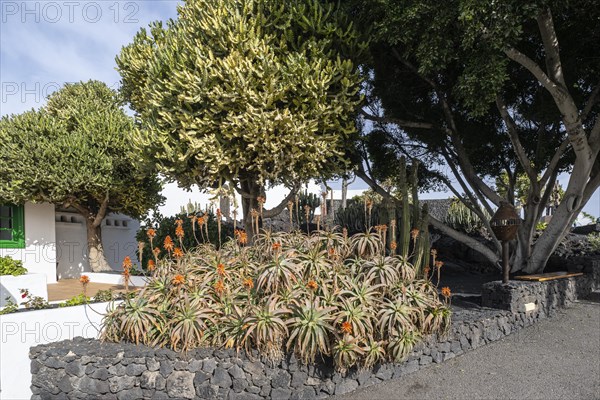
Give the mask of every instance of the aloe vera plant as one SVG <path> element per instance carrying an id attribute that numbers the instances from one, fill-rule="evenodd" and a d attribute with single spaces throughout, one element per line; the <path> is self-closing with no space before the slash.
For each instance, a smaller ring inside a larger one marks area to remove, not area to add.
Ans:
<path id="1" fill-rule="evenodd" d="M 374 230 L 353 236 L 327 231 L 317 231 L 309 235 L 296 232 L 261 232 L 252 247 L 233 239 L 219 247 L 203 244 L 186 250 L 182 256 L 172 253 L 157 260 L 147 286 L 122 303 L 110 309 L 103 322 L 102 336 L 104 340 L 130 342 L 155 346 L 163 346 L 184 352 L 203 346 L 229 347 L 244 351 L 255 351 L 276 362 L 287 352 L 294 352 L 303 363 L 312 363 L 319 357 L 331 357 L 337 369 L 343 371 L 353 367 L 369 367 L 380 362 L 401 360 L 424 333 L 443 333 L 448 329 L 450 317 L 448 290 L 440 301 L 436 286 L 421 278 L 412 262 L 412 255 L 395 255 L 384 253 L 385 239 L 380 226 L 379 233 Z"/>

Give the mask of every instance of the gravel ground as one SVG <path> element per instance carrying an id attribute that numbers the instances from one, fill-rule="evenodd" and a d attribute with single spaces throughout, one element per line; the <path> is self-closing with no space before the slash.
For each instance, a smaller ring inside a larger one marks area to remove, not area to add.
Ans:
<path id="1" fill-rule="evenodd" d="M 394 380 L 357 391 L 338 398 L 359 400 L 400 399 L 541 399 L 600 399 L 600 306 L 597 295 L 593 301 L 583 301 L 576 303 L 556 316 L 524 329 L 497 342 L 480 348 L 443 363 L 435 365 L 399 380 Z"/>

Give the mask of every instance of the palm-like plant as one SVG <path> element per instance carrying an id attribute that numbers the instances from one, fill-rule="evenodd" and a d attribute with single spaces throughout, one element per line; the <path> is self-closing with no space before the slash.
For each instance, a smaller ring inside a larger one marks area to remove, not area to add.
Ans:
<path id="1" fill-rule="evenodd" d="M 400 331 L 399 335 L 394 336 L 388 343 L 387 348 L 387 352 L 391 360 L 395 362 L 399 362 L 403 361 L 406 357 L 412 350 L 414 346 L 418 341 L 420 337 L 419 333 L 411 330 Z"/>
<path id="2" fill-rule="evenodd" d="M 337 340 L 337 343 L 333 347 L 333 356 L 337 370 L 343 373 L 349 368 L 357 364 L 359 358 L 363 356 L 365 352 L 359 345 L 358 340 L 350 336 L 346 336 Z"/>
<path id="3" fill-rule="evenodd" d="M 119 309 L 112 311 L 118 313 L 122 338 L 126 339 L 135 343 L 153 344 L 156 336 L 162 329 L 164 322 L 163 318 L 159 311 L 144 297 L 135 297 L 124 301 L 124 306 L 121 313 Z"/>
<path id="4" fill-rule="evenodd" d="M 277 298 L 274 295 L 269 302 L 261 307 L 254 307 L 252 311 L 245 321 L 246 325 L 246 332 L 245 337 L 251 337 L 253 342 L 256 347 L 270 358 L 276 361 L 282 354 L 282 349 L 283 339 L 287 336 L 288 330 L 285 320 L 286 316 L 290 311 L 280 306 Z"/>
<path id="5" fill-rule="evenodd" d="M 369 368 L 384 360 L 386 356 L 385 346 L 383 340 L 378 341 L 371 338 L 366 344 L 363 348 L 364 358 L 361 365 L 365 368 Z"/>
<path id="6" fill-rule="evenodd" d="M 192 348 L 198 347 L 202 343 L 203 336 L 207 321 L 211 320 L 211 310 L 207 308 L 200 308 L 191 303 L 186 297 L 181 303 L 177 304 L 175 311 L 168 322 L 166 327 L 170 337 L 170 344 L 173 349 L 178 349 L 185 352 Z"/>
<path id="7" fill-rule="evenodd" d="M 373 259 L 366 262 L 364 266 L 367 271 L 366 279 L 371 280 L 384 286 L 385 287 L 391 287 L 395 285 L 400 278 L 395 260 L 393 257 L 377 256 Z"/>
<path id="8" fill-rule="evenodd" d="M 332 314 L 333 309 L 321 307 L 317 300 L 311 301 L 307 299 L 304 302 L 291 305 L 291 317 L 288 321 L 288 325 L 290 330 L 290 335 L 287 344 L 287 348 L 293 350 L 304 363 L 313 363 L 317 353 L 328 355 L 330 354 L 330 335 L 334 330 L 332 323 L 334 318 Z"/>
<path id="9" fill-rule="evenodd" d="M 352 251 L 354 251 L 359 257 L 364 258 L 369 258 L 381 253 L 384 246 L 379 235 L 371 230 L 368 230 L 367 232 L 354 235 L 351 240 Z"/>
<path id="10" fill-rule="evenodd" d="M 442 335 L 446 334 L 450 327 L 450 318 L 451 312 L 449 308 L 443 305 L 437 305 L 439 306 L 429 307 L 424 313 L 423 329 L 424 333 L 429 333 L 438 332 Z"/>
<path id="11" fill-rule="evenodd" d="M 267 293 L 272 293 L 276 292 L 280 289 L 290 289 L 298 280 L 298 268 L 296 263 L 292 260 L 286 259 L 283 255 L 278 255 L 264 265 L 264 270 L 259 275 L 257 279 L 257 287 Z"/>
<path id="12" fill-rule="evenodd" d="M 351 331 L 355 337 L 364 338 L 368 338 L 374 330 L 372 320 L 373 313 L 371 309 L 363 303 L 346 299 L 342 299 L 340 303 L 340 310 L 336 315 L 334 325 L 339 325 L 345 322 L 351 327 Z"/>
<path id="13" fill-rule="evenodd" d="M 419 310 L 407 304 L 400 299 L 393 300 L 391 299 L 385 299 L 382 303 L 381 308 L 378 314 L 378 322 L 379 328 L 382 332 L 386 332 L 388 335 L 403 331 L 409 331 L 416 330 L 415 323 L 418 319 L 417 314 Z"/>
<path id="14" fill-rule="evenodd" d="M 322 250 L 319 245 L 309 247 L 307 251 L 298 255 L 296 259 L 303 272 L 302 273 L 305 278 L 316 277 L 326 277 L 332 268 L 332 263 L 328 256 L 327 250 Z"/>

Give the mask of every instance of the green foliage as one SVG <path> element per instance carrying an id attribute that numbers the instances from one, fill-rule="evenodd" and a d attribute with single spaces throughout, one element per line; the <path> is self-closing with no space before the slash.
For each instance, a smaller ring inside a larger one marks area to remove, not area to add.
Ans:
<path id="1" fill-rule="evenodd" d="M 593 252 L 595 252 L 600 253 L 600 233 L 596 232 L 595 233 L 591 233 L 587 235 L 587 239 L 590 246 Z"/>
<path id="2" fill-rule="evenodd" d="M 282 0 L 188 0 L 178 7 L 178 18 L 165 23 L 157 22 L 138 32 L 132 43 L 122 49 L 116 60 L 123 84 L 123 94 L 140 119 L 141 125 L 134 144 L 146 157 L 155 161 L 163 173 L 176 179 L 184 186 L 195 184 L 205 187 L 231 181 L 255 184 L 301 182 L 313 177 L 325 177 L 341 171 L 347 164 L 346 143 L 355 137 L 354 113 L 361 100 L 357 65 L 349 60 L 364 50 L 355 31 L 334 8 L 315 0 L 288 1 Z"/>
<path id="3" fill-rule="evenodd" d="M 0 174 L 0 199 L 17 204 L 27 201 L 43 201 L 63 205 L 72 205 L 86 210 L 85 217 L 96 214 L 104 201 L 108 200 L 108 211 L 118 211 L 134 217 L 140 217 L 163 200 L 160 194 L 161 185 L 149 167 L 132 148 L 131 139 L 134 128 L 133 119 L 126 114 L 116 93 L 101 82 L 89 81 L 66 85 L 49 97 L 47 105 L 39 110 L 5 117 L 0 120 Z"/>
<path id="4" fill-rule="evenodd" d="M 379 233 L 365 239 L 365 235 L 348 237 L 338 233 L 319 231 L 309 236 L 298 232 L 264 232 L 257 237 L 253 247 L 240 246 L 239 240 L 226 242 L 218 251 L 212 244 L 204 244 L 180 256 L 162 258 L 154 271 L 147 286 L 133 297 L 110 311 L 104 320 L 102 336 L 105 340 L 141 343 L 152 346 L 165 346 L 182 351 L 205 346 L 224 346 L 248 351 L 255 349 L 272 360 L 280 359 L 287 350 L 293 352 L 304 362 L 311 363 L 318 357 L 328 356 L 333 359 L 337 369 L 343 371 L 353 366 L 368 367 L 383 360 L 402 361 L 422 335 L 447 332 L 451 316 L 447 304 L 439 300 L 436 289 L 429 280 L 416 279 L 416 269 L 401 256 L 385 256 L 385 243 Z"/>
<path id="5" fill-rule="evenodd" d="M 88 304 L 90 302 L 90 298 L 86 296 L 82 293 L 73 297 L 70 299 L 63 302 L 59 303 L 59 307 L 64 307 L 75 306 L 84 304 Z"/>
<path id="6" fill-rule="evenodd" d="M 458 231 L 470 234 L 481 232 L 484 228 L 483 222 L 481 220 L 469 207 L 455 197 L 451 203 L 444 221 L 449 226 Z"/>
<path id="7" fill-rule="evenodd" d="M 94 302 L 106 302 L 114 300 L 116 296 L 115 295 L 111 289 L 106 289 L 104 290 L 98 290 L 96 294 L 95 294 L 93 298 Z"/>
<path id="8" fill-rule="evenodd" d="M 19 289 L 23 299 L 27 299 L 20 304 L 24 305 L 27 309 L 34 310 L 43 309 L 51 307 L 47 300 L 40 296 L 32 296 L 27 289 Z"/>
<path id="9" fill-rule="evenodd" d="M 11 313 L 18 311 L 18 305 L 14 302 L 10 296 L 5 297 L 5 306 L 0 311 L 0 315 L 3 315 Z"/>
<path id="10" fill-rule="evenodd" d="M 537 223 L 535 229 L 537 230 L 535 231 L 541 232 L 545 230 L 548 226 L 548 224 L 549 223 L 540 221 L 540 222 Z"/>
<path id="11" fill-rule="evenodd" d="M 0 257 L 0 275 L 7 275 L 18 276 L 23 275 L 28 273 L 27 269 L 23 267 L 23 264 L 21 260 L 15 260 L 8 256 L 3 256 L 5 257 Z"/>

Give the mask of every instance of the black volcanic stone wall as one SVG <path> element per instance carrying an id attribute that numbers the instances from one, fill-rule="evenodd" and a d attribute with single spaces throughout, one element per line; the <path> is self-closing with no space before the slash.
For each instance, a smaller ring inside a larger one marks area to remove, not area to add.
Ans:
<path id="1" fill-rule="evenodd" d="M 576 299 L 589 296 L 595 286 L 593 273 L 575 277 L 563 278 L 542 282 L 519 281 L 513 280 L 504 285 L 501 281 L 488 282 L 482 286 L 482 305 L 486 307 L 504 309 L 513 312 L 525 312 L 525 304 L 534 304 L 536 312 L 551 316 L 559 308 L 567 306 Z"/>

